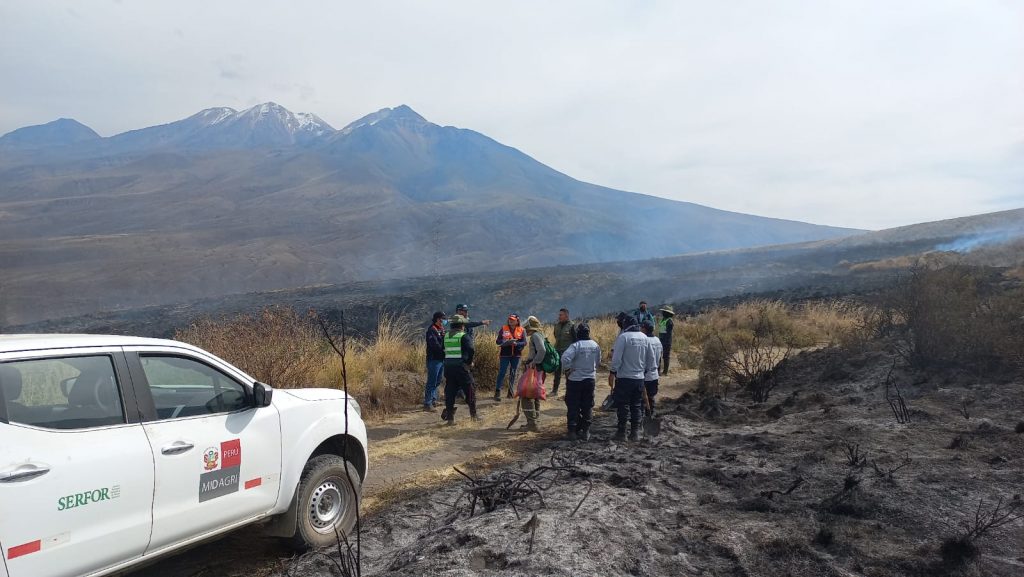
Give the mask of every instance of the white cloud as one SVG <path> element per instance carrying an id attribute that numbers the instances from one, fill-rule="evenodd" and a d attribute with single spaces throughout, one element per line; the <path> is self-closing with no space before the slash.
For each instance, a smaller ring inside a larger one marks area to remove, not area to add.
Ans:
<path id="1" fill-rule="evenodd" d="M 327 0 L 287 4 L 236 0 L 116 3 L 9 0 L 0 7 L 0 74 L 0 132 L 69 115 L 106 134 L 174 120 L 211 106 L 242 107 L 269 100 L 319 115 L 337 127 L 380 107 L 406 103 L 435 122 L 474 128 L 577 178 L 609 186 L 760 214 L 840 225 L 875 228 L 1024 205 L 1021 166 L 1024 125 L 1024 5 L 1006 1 L 906 1 L 648 2 L 434 2 L 340 3 Z"/>

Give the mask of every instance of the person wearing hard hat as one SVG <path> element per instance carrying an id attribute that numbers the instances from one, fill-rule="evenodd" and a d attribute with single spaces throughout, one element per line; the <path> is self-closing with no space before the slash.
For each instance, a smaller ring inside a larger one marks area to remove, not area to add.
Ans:
<path id="1" fill-rule="evenodd" d="M 477 420 L 477 412 L 474 381 L 470 369 L 472 365 L 475 351 L 472 337 L 465 332 L 466 318 L 460 315 L 453 315 L 449 321 L 449 331 L 444 340 L 445 357 L 444 361 L 445 389 L 445 408 L 442 412 L 441 417 L 449 425 L 454 425 L 454 416 L 457 408 L 455 404 L 457 392 L 461 391 L 464 395 L 470 412 L 470 416 L 473 420 Z"/>
<path id="2" fill-rule="evenodd" d="M 675 314 L 671 305 L 665 305 L 659 309 L 660 317 L 657 327 L 657 336 L 661 343 L 662 349 L 662 358 L 660 374 L 668 375 L 673 337 L 674 323 L 673 319 Z"/>

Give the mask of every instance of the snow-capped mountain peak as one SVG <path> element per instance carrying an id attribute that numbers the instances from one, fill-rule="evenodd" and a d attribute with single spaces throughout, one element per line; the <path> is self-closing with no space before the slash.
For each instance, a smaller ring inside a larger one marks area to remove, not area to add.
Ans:
<path id="1" fill-rule="evenodd" d="M 426 119 L 417 113 L 410 107 L 404 104 L 393 108 L 384 108 L 373 113 L 367 115 L 349 124 L 340 131 L 343 134 L 348 134 L 355 130 L 365 126 L 373 126 L 384 120 L 401 121 L 410 121 L 416 123 L 427 123 Z"/>

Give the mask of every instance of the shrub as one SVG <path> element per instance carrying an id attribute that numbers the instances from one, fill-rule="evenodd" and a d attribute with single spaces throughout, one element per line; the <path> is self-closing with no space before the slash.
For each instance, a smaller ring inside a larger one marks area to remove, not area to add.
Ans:
<path id="1" fill-rule="evenodd" d="M 203 348 L 237 366 L 259 380 L 278 388 L 309 387 L 342 388 L 341 359 L 330 349 L 312 315 L 302 315 L 287 307 L 268 307 L 254 314 L 245 314 L 217 319 L 200 319 L 186 328 L 176 331 L 174 338 Z M 348 339 L 346 365 L 350 393 L 360 400 L 369 416 L 381 415 L 421 400 L 424 376 L 425 345 L 413 327 L 395 315 L 383 312 L 379 315 L 376 334 L 370 339 Z"/>
<path id="2" fill-rule="evenodd" d="M 728 330 L 713 335 L 705 345 L 699 380 L 699 386 L 706 391 L 715 386 L 725 387 L 722 392 L 728 392 L 725 383 L 730 382 L 747 392 L 755 402 L 766 402 L 776 383 L 777 369 L 790 355 L 795 342 L 805 342 L 797 335 L 792 319 L 781 312 L 777 304 L 761 301 L 754 308 L 744 307 L 744 326 L 730 325 Z"/>
<path id="3" fill-rule="evenodd" d="M 330 359 L 318 329 L 311 317 L 301 315 L 289 307 L 268 307 L 255 314 L 244 314 L 218 320 L 205 318 L 175 332 L 174 338 L 200 347 L 239 367 L 258 380 L 279 388 L 309 386 L 315 382 L 315 378 L 327 365 Z"/>
<path id="4" fill-rule="evenodd" d="M 1024 301 L 1019 292 L 1006 288 L 992 272 L 975 267 L 952 266 L 940 269 L 917 269 L 897 287 L 891 298 L 891 304 L 903 321 L 901 354 L 916 368 L 955 366 L 967 367 L 980 373 L 993 371 L 1005 365 L 1021 363 L 1024 346 L 1024 333 L 1022 325 L 1024 314 Z"/>

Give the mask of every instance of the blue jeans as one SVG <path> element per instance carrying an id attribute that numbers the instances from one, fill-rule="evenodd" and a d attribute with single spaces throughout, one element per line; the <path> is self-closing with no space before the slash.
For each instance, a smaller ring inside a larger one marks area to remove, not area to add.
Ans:
<path id="1" fill-rule="evenodd" d="M 438 395 L 437 390 L 439 386 L 443 371 L 443 360 L 427 360 L 427 380 L 425 389 L 424 406 L 432 406 L 437 400 Z"/>
<path id="2" fill-rule="evenodd" d="M 505 378 L 506 372 L 509 372 L 508 387 L 508 391 L 515 391 L 515 384 L 517 369 L 520 361 L 520 357 L 516 356 L 514 357 L 500 357 L 499 371 L 495 386 L 495 397 L 499 397 L 501 392 L 503 382 Z"/>

